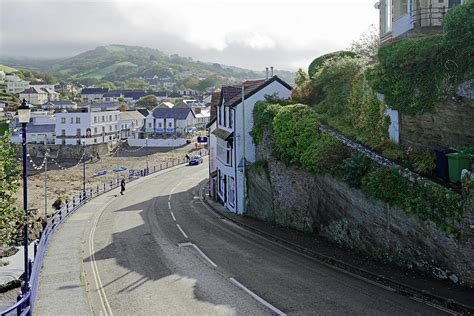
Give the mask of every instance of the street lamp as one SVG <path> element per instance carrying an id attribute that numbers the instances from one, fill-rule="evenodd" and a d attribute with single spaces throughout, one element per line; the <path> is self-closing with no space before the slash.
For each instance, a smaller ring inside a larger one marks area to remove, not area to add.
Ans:
<path id="1" fill-rule="evenodd" d="M 148 137 L 146 137 L 146 171 L 148 174 Z"/>
<path id="2" fill-rule="evenodd" d="M 86 143 L 84 139 L 83 144 L 83 193 L 82 195 L 84 200 L 85 198 L 86 192 L 85 183 L 86 185 L 85 174 L 85 167 L 86 155 L 85 157 Z"/>
<path id="3" fill-rule="evenodd" d="M 28 215 L 27 196 L 27 158 L 26 143 L 27 145 L 26 128 L 29 122 L 31 110 L 24 98 L 22 102 L 18 109 L 18 116 L 19 122 L 22 126 L 22 139 L 23 161 L 23 208 L 26 215 Z M 22 289 L 22 293 L 26 294 L 29 289 L 28 249 L 28 216 L 26 216 L 26 220 L 24 226 L 24 272 L 25 270 L 24 283 Z"/>

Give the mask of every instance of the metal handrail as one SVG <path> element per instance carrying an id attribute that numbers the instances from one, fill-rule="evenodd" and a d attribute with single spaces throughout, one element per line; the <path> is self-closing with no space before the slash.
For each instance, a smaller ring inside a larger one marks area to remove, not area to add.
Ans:
<path id="1" fill-rule="evenodd" d="M 42 232 L 39 240 L 35 241 L 34 250 L 34 260 L 29 262 L 31 266 L 30 272 L 30 288 L 24 295 L 18 294 L 17 301 L 14 305 L 0 312 L 0 316 L 6 316 L 16 311 L 17 315 L 31 315 L 34 310 L 34 305 L 38 287 L 39 277 L 47 246 L 51 236 L 55 233 L 58 228 L 65 220 L 68 216 L 90 200 L 120 186 L 119 176 L 114 180 L 108 181 L 96 186 L 96 188 L 88 187 L 84 196 L 82 192 L 66 202 L 61 208 L 54 212 L 44 228 Z M 126 181 L 129 183 L 143 177 L 178 165 L 185 164 L 187 160 L 183 159 L 176 159 L 166 162 L 166 164 L 160 163 L 159 168 L 153 166 L 153 171 L 149 172 L 151 168 L 147 168 L 136 170 L 130 170 L 129 175 Z M 208 150 L 204 150 L 204 156 L 208 156 Z"/>

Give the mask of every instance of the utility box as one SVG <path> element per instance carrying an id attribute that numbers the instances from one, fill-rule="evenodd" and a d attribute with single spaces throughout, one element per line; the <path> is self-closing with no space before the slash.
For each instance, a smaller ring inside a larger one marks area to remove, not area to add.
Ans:
<path id="1" fill-rule="evenodd" d="M 467 154 L 457 152 L 455 153 L 450 153 L 446 155 L 448 158 L 449 176 L 449 180 L 454 183 L 456 183 L 460 181 L 461 170 L 465 169 L 470 170 L 470 156 Z"/>

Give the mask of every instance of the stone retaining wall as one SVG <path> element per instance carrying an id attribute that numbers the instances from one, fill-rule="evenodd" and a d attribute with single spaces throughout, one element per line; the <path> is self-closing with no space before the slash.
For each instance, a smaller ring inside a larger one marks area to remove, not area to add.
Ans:
<path id="1" fill-rule="evenodd" d="M 447 236 L 432 223 L 428 221 L 424 222 L 414 215 L 407 216 L 401 208 L 390 208 L 385 204 L 366 196 L 362 191 L 352 188 L 328 175 L 315 175 L 301 171 L 293 166 L 288 167 L 273 157 L 273 145 L 265 133 L 263 144 L 256 147 L 257 160 L 268 162 L 264 168 L 250 168 L 248 174 L 248 200 L 247 215 L 304 231 L 312 231 L 339 245 L 350 248 L 378 259 L 404 267 L 431 273 L 442 278 L 449 278 L 454 281 L 460 280 L 474 285 L 474 230 L 469 228 L 467 220 L 461 241 Z"/>

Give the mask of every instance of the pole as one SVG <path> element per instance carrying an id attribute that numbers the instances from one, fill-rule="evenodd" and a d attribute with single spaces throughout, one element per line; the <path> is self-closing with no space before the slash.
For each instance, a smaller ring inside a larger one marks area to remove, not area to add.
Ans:
<path id="1" fill-rule="evenodd" d="M 47 197 L 47 173 L 48 169 L 47 162 L 48 154 L 48 150 L 46 136 L 45 134 L 45 144 L 46 148 L 45 155 L 45 182 L 44 186 L 45 204 L 45 220 L 47 220 L 47 204 L 48 206 Z"/>
<path id="2" fill-rule="evenodd" d="M 245 110 L 244 95 L 245 97 L 244 90 L 244 86 L 242 83 L 242 134 L 243 154 L 243 160 L 242 158 L 243 164 L 243 196 L 242 213 L 245 213 L 246 195 L 246 155 L 245 128 Z"/>
<path id="3" fill-rule="evenodd" d="M 146 138 L 146 168 L 148 172 L 148 138 Z"/>
<path id="4" fill-rule="evenodd" d="M 85 195 L 85 191 L 86 193 L 85 188 L 85 159 L 86 161 L 85 152 L 85 140 L 83 143 L 83 198 Z"/>
<path id="5" fill-rule="evenodd" d="M 23 208 L 25 212 L 26 221 L 24 225 L 24 238 L 23 242 L 24 246 L 24 269 L 25 271 L 23 288 L 21 293 L 26 294 L 29 289 L 29 271 L 28 266 L 29 268 L 28 257 L 28 221 L 27 186 L 27 173 L 28 175 L 27 166 L 26 133 L 26 123 L 22 123 L 22 138 L 23 160 L 23 201 L 24 203 Z"/>

